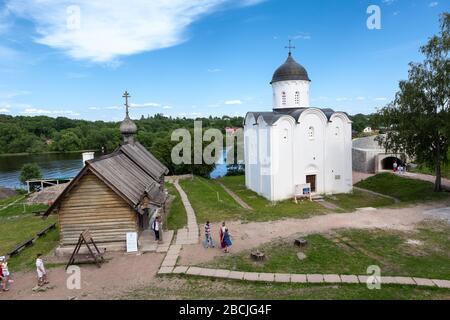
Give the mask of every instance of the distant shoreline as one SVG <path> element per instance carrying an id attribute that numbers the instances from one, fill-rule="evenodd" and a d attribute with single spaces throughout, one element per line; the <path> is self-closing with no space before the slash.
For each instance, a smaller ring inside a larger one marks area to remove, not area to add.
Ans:
<path id="1" fill-rule="evenodd" d="M 34 153 L 29 153 L 25 152 L 23 153 L 10 153 L 0 154 L 0 157 L 17 156 L 25 156 L 36 155 L 55 154 L 67 154 L 76 153 L 93 152 L 97 152 L 100 150 L 78 150 L 76 151 L 65 151 L 67 152 L 53 151 L 44 152 Z"/>

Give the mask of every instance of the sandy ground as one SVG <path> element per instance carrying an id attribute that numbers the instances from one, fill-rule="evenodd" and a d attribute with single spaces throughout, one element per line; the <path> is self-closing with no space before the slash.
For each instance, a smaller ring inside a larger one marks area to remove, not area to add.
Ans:
<path id="1" fill-rule="evenodd" d="M 354 185 L 361 181 L 366 179 L 370 177 L 376 175 L 374 174 L 366 173 L 353 171 L 353 183 Z"/>
<path id="2" fill-rule="evenodd" d="M 7 188 L 1 187 L 0 188 L 0 200 L 3 199 L 14 196 L 18 193 L 15 190 Z"/>
<path id="3" fill-rule="evenodd" d="M 65 184 L 61 184 L 54 186 L 44 188 L 44 190 L 39 192 L 35 192 L 30 195 L 27 200 L 27 203 L 32 204 L 43 204 L 48 205 L 54 202 L 69 184 L 70 183 L 63 183 Z"/>
<path id="4" fill-rule="evenodd" d="M 138 256 L 119 253 L 112 253 L 106 257 L 110 260 L 99 269 L 94 265 L 81 265 L 82 285 L 81 290 L 70 290 L 65 286 L 68 276 L 63 267 L 54 268 L 49 270 L 49 279 L 54 288 L 45 292 L 35 293 L 31 290 L 36 284 L 35 272 L 15 273 L 10 265 L 14 281 L 10 292 L 0 292 L 0 299 L 112 299 L 134 290 L 157 285 L 162 280 L 155 276 L 165 254 L 153 253 Z M 233 242 L 231 252 L 235 253 L 256 247 L 279 238 L 293 238 L 299 235 L 304 235 L 316 233 L 326 233 L 332 230 L 346 228 L 368 229 L 375 228 L 398 230 L 412 230 L 418 222 L 428 219 L 446 219 L 450 222 L 450 202 L 444 203 L 440 202 L 406 208 L 362 209 L 353 213 L 316 216 L 308 219 L 288 219 L 271 222 L 250 223 L 232 222 L 227 223 L 231 233 Z M 219 248 L 204 249 L 201 244 L 183 246 L 178 264 L 189 265 L 207 262 L 213 259 L 225 255 Z M 214 240 L 218 243 L 218 236 L 219 224 L 212 224 Z"/>
<path id="5" fill-rule="evenodd" d="M 319 233 L 326 233 L 332 230 L 349 228 L 356 229 L 365 229 L 380 228 L 386 230 L 413 230 L 416 224 L 424 220 L 434 218 L 442 219 L 442 216 L 430 214 L 430 209 L 442 208 L 446 207 L 450 204 L 441 203 L 437 203 L 397 209 L 388 208 L 382 209 L 362 209 L 352 213 L 342 214 L 333 214 L 317 216 L 307 219 L 288 219 L 271 222 L 255 223 L 251 223 L 231 222 L 227 223 L 232 239 L 233 245 L 230 251 L 236 253 L 245 250 L 257 247 L 261 245 L 272 241 L 278 238 L 294 238 L 300 235 L 305 235 Z M 205 250 L 200 243 L 199 245 L 184 246 L 180 256 L 179 264 L 184 265 L 189 265 L 207 262 L 217 257 L 225 255 L 222 251 L 216 248 Z M 214 242 L 219 243 L 219 224 L 213 224 L 212 226 Z M 444 210 L 435 210 L 439 213 L 446 212 L 450 220 L 450 209 Z"/>
<path id="6" fill-rule="evenodd" d="M 101 268 L 90 264 L 80 265 L 81 273 L 81 290 L 71 290 L 67 289 L 66 281 L 70 275 L 65 272 L 64 267 L 59 267 L 48 269 L 48 276 L 50 283 L 54 288 L 46 291 L 36 293 L 31 290 L 36 284 L 36 272 L 14 273 L 12 275 L 14 282 L 9 292 L 0 292 L 0 300 L 22 299 L 44 300 L 57 299 L 61 300 L 68 299 L 111 299 L 125 292 L 135 289 L 145 287 L 152 283 L 165 254 L 159 253 L 151 253 L 138 256 L 121 253 L 111 253 L 106 256 L 107 262 L 103 264 Z M 10 270 L 14 267 L 10 265 Z"/>

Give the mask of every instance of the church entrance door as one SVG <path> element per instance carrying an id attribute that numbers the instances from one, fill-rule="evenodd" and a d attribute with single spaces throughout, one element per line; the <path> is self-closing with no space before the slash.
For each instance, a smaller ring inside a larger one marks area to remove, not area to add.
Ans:
<path id="1" fill-rule="evenodd" d="M 316 192 L 316 175 L 307 175 L 306 178 L 306 183 L 309 183 L 311 186 L 311 192 Z"/>

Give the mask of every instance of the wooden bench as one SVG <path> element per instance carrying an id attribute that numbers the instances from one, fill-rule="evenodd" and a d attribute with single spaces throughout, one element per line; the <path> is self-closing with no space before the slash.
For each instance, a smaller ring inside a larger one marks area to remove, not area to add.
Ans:
<path id="1" fill-rule="evenodd" d="M 33 241 L 35 240 L 35 237 L 32 237 L 23 242 L 19 244 L 6 254 L 10 255 L 8 256 L 13 256 L 19 253 L 23 248 L 33 245 Z"/>
<path id="2" fill-rule="evenodd" d="M 32 211 L 32 214 L 35 216 L 42 216 L 44 215 L 46 211 L 44 210 L 40 210 L 36 211 Z"/>
<path id="3" fill-rule="evenodd" d="M 54 229 L 56 227 L 56 223 L 54 223 L 50 225 L 36 234 L 38 235 L 36 236 L 40 237 L 44 235 L 49 231 L 52 229 Z"/>

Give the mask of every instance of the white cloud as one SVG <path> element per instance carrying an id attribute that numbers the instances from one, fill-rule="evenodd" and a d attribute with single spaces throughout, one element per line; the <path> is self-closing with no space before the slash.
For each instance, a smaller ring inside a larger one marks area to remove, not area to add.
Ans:
<path id="1" fill-rule="evenodd" d="M 110 110 L 117 110 L 122 109 L 122 107 L 116 106 L 109 106 L 111 107 L 106 107 L 103 109 Z M 124 106 L 123 109 L 125 108 Z"/>
<path id="2" fill-rule="evenodd" d="M 41 115 L 66 116 L 79 116 L 80 114 L 76 112 L 69 110 L 50 110 L 37 108 L 30 106 L 26 107 L 21 113 L 23 114 L 34 115 Z"/>
<path id="3" fill-rule="evenodd" d="M 429 7 L 435 7 L 439 5 L 439 2 L 435 2 L 437 1 L 429 3 Z"/>
<path id="4" fill-rule="evenodd" d="M 225 101 L 225 105 L 241 105 L 242 103 L 242 101 L 240 100 L 228 100 L 230 101 Z"/>
<path id="5" fill-rule="evenodd" d="M 161 104 L 157 103 L 149 102 L 145 103 L 138 104 L 134 103 L 130 103 L 129 106 L 133 108 L 138 108 L 155 107 L 161 107 Z"/>
<path id="6" fill-rule="evenodd" d="M 114 62 L 120 57 L 170 47 L 180 44 L 188 39 L 187 28 L 193 23 L 204 16 L 223 7 L 257 5 L 261 0 L 153 0 L 149 1 L 143 0 L 108 0 L 8 0 L 6 5 L 8 10 L 16 15 L 29 20 L 35 24 L 38 36 L 36 42 L 61 50 L 73 58 L 99 62 Z"/>
<path id="7" fill-rule="evenodd" d="M 172 109 L 172 106 L 163 106 L 163 109 Z"/>
<path id="8" fill-rule="evenodd" d="M 292 37 L 292 39 L 297 40 L 309 40 L 311 39 L 311 35 L 308 33 L 302 32 Z"/>
<path id="9" fill-rule="evenodd" d="M 335 99 L 337 100 L 336 101 L 340 102 L 341 101 L 345 101 L 352 100 L 346 97 L 339 97 Z"/>
<path id="10" fill-rule="evenodd" d="M 30 91 L 22 90 L 12 90 L 10 91 L 6 91 L 0 92 L 0 99 L 9 99 L 14 98 L 19 96 L 28 95 L 32 93 Z"/>
<path id="11" fill-rule="evenodd" d="M 0 108 L 0 113 L 8 113 L 11 111 L 7 108 Z"/>
<path id="12" fill-rule="evenodd" d="M 207 71 L 211 73 L 215 73 L 223 71 L 222 70 L 218 68 L 213 68 L 215 69 L 208 69 Z"/>
<path id="13" fill-rule="evenodd" d="M 385 101 L 388 99 L 385 97 L 379 97 L 374 99 L 376 100 L 374 101 Z"/>
<path id="14" fill-rule="evenodd" d="M 362 101 L 365 100 L 365 97 L 360 96 L 356 97 L 357 102 L 358 101 Z"/>
<path id="15" fill-rule="evenodd" d="M 52 112 L 53 111 L 42 109 L 35 108 L 33 107 L 29 107 L 31 108 L 27 108 L 21 113 L 30 114 L 51 114 Z"/>
<path id="16" fill-rule="evenodd" d="M 0 45 L 0 60 L 11 60 L 16 59 L 19 55 L 19 54 L 16 50 Z"/>

